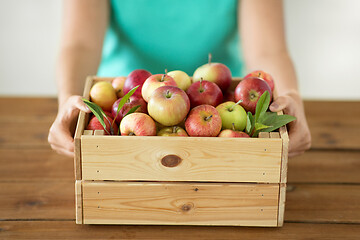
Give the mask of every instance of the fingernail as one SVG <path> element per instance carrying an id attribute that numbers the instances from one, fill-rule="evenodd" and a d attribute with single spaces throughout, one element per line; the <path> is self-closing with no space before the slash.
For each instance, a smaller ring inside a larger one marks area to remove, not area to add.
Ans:
<path id="1" fill-rule="evenodd" d="M 277 103 L 273 103 L 272 105 L 271 103 L 271 107 L 276 109 L 280 107 L 279 106 Z"/>

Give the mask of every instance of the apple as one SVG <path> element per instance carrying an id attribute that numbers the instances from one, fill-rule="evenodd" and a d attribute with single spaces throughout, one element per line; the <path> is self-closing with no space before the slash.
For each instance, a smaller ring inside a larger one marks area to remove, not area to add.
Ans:
<path id="1" fill-rule="evenodd" d="M 223 129 L 225 130 L 222 130 L 218 136 L 219 137 L 228 137 L 245 138 L 250 138 L 250 136 L 244 132 L 240 131 L 238 131 L 227 129 Z"/>
<path id="2" fill-rule="evenodd" d="M 133 95 L 141 96 L 141 91 L 143 84 L 147 78 L 151 76 L 152 75 L 149 71 L 142 69 L 139 69 L 135 70 L 130 73 L 125 81 L 123 89 L 124 95 L 128 93 L 130 90 L 139 85 L 140 87 L 135 91 Z"/>
<path id="3" fill-rule="evenodd" d="M 211 54 L 209 54 L 209 59 L 208 63 L 203 65 L 196 69 L 193 75 L 193 82 L 196 82 L 201 80 L 201 78 L 208 81 L 216 83 L 220 88 L 222 92 L 226 92 L 226 91 L 230 86 L 232 79 L 231 72 L 229 68 L 225 65 L 221 63 L 212 63 L 211 60 Z"/>
<path id="4" fill-rule="evenodd" d="M 110 125 L 113 121 L 114 120 L 110 117 L 109 116 L 107 120 L 104 116 L 104 121 L 106 126 L 106 130 L 104 129 L 99 120 L 95 117 L 91 118 L 86 128 L 86 130 L 105 130 L 105 135 L 117 135 L 118 131 L 118 127 L 116 123 L 112 124 L 112 128 L 111 130 Z"/>
<path id="5" fill-rule="evenodd" d="M 155 122 L 151 117 L 146 114 L 142 113 L 131 113 L 133 114 L 126 115 L 122 120 L 120 124 L 120 131 L 122 136 L 155 136 L 156 134 L 156 126 Z"/>
<path id="6" fill-rule="evenodd" d="M 103 111 L 107 117 L 113 118 L 112 113 L 107 111 Z M 95 115 L 91 115 L 90 119 L 97 117 Z"/>
<path id="7" fill-rule="evenodd" d="M 119 77 L 115 78 L 112 82 L 112 85 L 116 93 L 118 98 L 123 97 L 125 95 L 123 90 L 125 81 L 126 79 L 126 77 Z"/>
<path id="8" fill-rule="evenodd" d="M 190 109 L 190 103 L 189 99 L 187 95 L 184 91 L 177 87 L 173 86 L 163 86 L 156 89 L 152 94 L 149 99 L 148 106 L 148 112 L 151 117 L 156 121 L 165 126 L 172 126 L 176 125 L 180 123 L 184 120 L 188 113 Z"/>
<path id="9" fill-rule="evenodd" d="M 244 79 L 237 85 L 237 86 L 235 90 L 235 100 L 237 101 L 242 100 L 241 104 L 239 105 L 243 106 L 246 111 L 250 111 L 251 113 L 255 114 L 256 106 L 257 103 L 262 94 L 266 91 L 268 91 L 270 95 L 270 102 L 272 98 L 272 92 L 269 85 L 263 80 L 259 78 L 255 77 L 249 77 Z"/>
<path id="10" fill-rule="evenodd" d="M 270 87 L 270 88 L 273 93 L 274 87 L 274 81 L 272 76 L 268 73 L 260 70 L 256 70 L 246 75 L 244 78 L 254 77 L 258 77 L 258 78 L 262 79 L 267 82 Z"/>
<path id="11" fill-rule="evenodd" d="M 90 92 L 91 101 L 99 106 L 104 110 L 107 111 L 111 111 L 112 104 L 117 100 L 117 96 L 115 91 L 111 83 L 106 81 L 101 81 L 96 83 L 91 87 Z"/>
<path id="12" fill-rule="evenodd" d="M 149 99 L 153 92 L 158 88 L 164 86 L 173 86 L 177 87 L 177 85 L 174 79 L 165 73 L 166 74 L 156 74 L 149 77 L 144 83 L 142 90 L 142 96 L 146 102 L 149 102 Z"/>
<path id="13" fill-rule="evenodd" d="M 147 104 L 143 99 L 141 96 L 132 95 L 128 100 L 123 106 L 121 110 L 120 108 L 119 114 L 116 116 L 119 104 L 122 99 L 123 98 L 120 98 L 116 101 L 114 103 L 112 107 L 112 117 L 115 118 L 116 117 L 115 122 L 116 121 L 119 124 L 124 116 L 128 113 L 128 111 L 132 109 L 134 107 L 140 105 L 140 106 L 135 112 L 147 113 Z"/>
<path id="14" fill-rule="evenodd" d="M 189 114 L 185 122 L 185 128 L 189 136 L 198 137 L 216 137 L 219 133 L 221 129 L 222 125 L 221 118 L 216 108 L 210 105 L 201 105 L 192 109 Z"/>
<path id="15" fill-rule="evenodd" d="M 184 129 L 178 126 L 174 126 L 170 127 L 166 127 L 160 130 L 157 134 L 159 136 L 178 136 L 187 137 L 188 135 Z"/>
<path id="16" fill-rule="evenodd" d="M 184 72 L 179 70 L 174 70 L 176 71 L 172 71 L 168 72 L 168 75 L 172 77 L 175 81 L 176 82 L 178 87 L 186 92 L 188 88 L 189 88 L 192 83 L 191 79 L 188 75 L 188 74 Z"/>
<path id="17" fill-rule="evenodd" d="M 233 131 L 234 130 L 241 131 L 246 127 L 247 118 L 247 114 L 243 107 L 239 105 L 241 101 L 241 100 L 237 102 L 237 103 L 229 101 L 221 104 L 216 107 L 217 111 L 218 111 L 221 117 L 222 123 L 222 129 L 231 129 L 234 127 Z"/>
<path id="18" fill-rule="evenodd" d="M 225 102 L 230 101 L 235 102 L 235 95 L 234 91 L 229 90 L 224 94 L 223 101 Z"/>
<path id="19" fill-rule="evenodd" d="M 207 81 L 201 79 L 201 80 L 192 84 L 187 91 L 187 94 L 189 97 L 191 105 L 191 109 L 199 105 L 207 104 L 215 107 L 220 104 L 223 100 L 223 95 L 221 90 L 215 83 Z"/>

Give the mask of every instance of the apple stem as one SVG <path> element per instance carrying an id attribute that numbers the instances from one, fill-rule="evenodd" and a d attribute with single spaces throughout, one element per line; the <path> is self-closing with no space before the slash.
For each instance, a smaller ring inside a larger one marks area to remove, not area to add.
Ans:
<path id="1" fill-rule="evenodd" d="M 131 132 L 130 131 L 129 136 L 136 136 L 135 133 Z"/>
<path id="2" fill-rule="evenodd" d="M 210 52 L 208 55 L 208 63 L 210 66 L 212 58 L 212 54 Z"/>
<path id="3" fill-rule="evenodd" d="M 259 79 L 261 76 L 261 72 L 259 72 L 258 77 Z"/>
<path id="4" fill-rule="evenodd" d="M 164 74 L 161 79 L 160 81 L 163 82 L 166 75 L 167 74 Z"/>
<path id="5" fill-rule="evenodd" d="M 230 112 L 233 111 L 234 107 L 244 101 L 240 99 L 239 101 L 232 106 L 229 110 Z"/>
<path id="6" fill-rule="evenodd" d="M 169 70 L 165 69 L 165 75 L 167 75 L 168 71 Z"/>
<path id="7" fill-rule="evenodd" d="M 176 133 L 177 127 L 178 126 L 174 126 L 172 130 L 172 133 Z"/>
<path id="8" fill-rule="evenodd" d="M 200 81 L 200 90 L 199 88 L 200 93 L 204 92 L 204 90 L 202 86 L 202 83 L 203 79 L 201 76 Z"/>
<path id="9" fill-rule="evenodd" d="M 232 130 L 235 131 L 236 131 L 235 126 L 234 122 L 233 124 L 232 122 Z"/>
<path id="10" fill-rule="evenodd" d="M 169 89 L 168 91 L 167 89 L 165 97 L 168 98 L 172 97 L 171 96 Z"/>
<path id="11" fill-rule="evenodd" d="M 213 116 L 214 115 L 211 115 L 207 117 L 203 120 L 207 121 L 210 120 Z"/>

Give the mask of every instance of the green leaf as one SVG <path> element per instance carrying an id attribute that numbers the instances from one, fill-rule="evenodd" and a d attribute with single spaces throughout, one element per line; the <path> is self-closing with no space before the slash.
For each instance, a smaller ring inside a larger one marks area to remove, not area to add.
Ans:
<path id="1" fill-rule="evenodd" d="M 266 112 L 269 106 L 270 102 L 270 95 L 268 91 L 265 91 L 261 96 L 258 101 L 256 106 L 255 117 L 255 122 L 258 122 L 259 118 L 261 114 Z"/>
<path id="2" fill-rule="evenodd" d="M 138 106 L 135 106 L 128 111 L 124 116 L 124 117 L 130 114 L 135 112 L 141 105 L 136 105 Z"/>
<path id="3" fill-rule="evenodd" d="M 255 130 L 258 131 L 272 127 L 272 126 L 265 125 L 261 123 L 255 123 Z"/>
<path id="4" fill-rule="evenodd" d="M 272 127 L 262 130 L 265 132 L 271 132 L 291 122 L 292 121 L 296 120 L 296 117 L 289 115 L 276 115 L 276 117 L 268 117 L 263 123 L 263 124 L 271 126 Z"/>
<path id="5" fill-rule="evenodd" d="M 246 133 L 251 136 L 251 134 L 255 126 L 255 123 L 254 118 L 251 112 L 248 112 L 247 115 Z"/>
<path id="6" fill-rule="evenodd" d="M 104 121 L 104 116 L 108 122 L 109 121 L 111 127 L 111 124 L 109 120 L 106 115 L 101 108 L 101 107 L 94 103 L 84 98 L 83 97 L 83 102 L 87 105 L 94 115 L 99 121 L 102 126 L 107 133 L 110 134 L 107 130 L 106 127 L 106 125 Z"/>
<path id="7" fill-rule="evenodd" d="M 116 115 L 114 118 L 113 124 L 115 121 L 115 120 L 117 117 L 121 109 L 128 100 L 134 93 L 140 85 L 137 86 L 132 89 L 123 97 L 122 98 L 119 103 Z"/>

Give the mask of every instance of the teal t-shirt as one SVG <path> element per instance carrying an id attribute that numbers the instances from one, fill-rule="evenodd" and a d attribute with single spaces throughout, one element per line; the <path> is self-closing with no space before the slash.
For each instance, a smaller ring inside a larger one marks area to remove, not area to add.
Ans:
<path id="1" fill-rule="evenodd" d="M 242 76 L 244 67 L 241 48 L 240 48 L 237 23 L 237 0 L 111 0 L 110 19 L 104 42 L 101 64 L 98 71 L 98 76 L 127 76 L 133 69 L 145 69 L 155 74 L 164 72 L 165 68 L 169 71 L 176 70 L 182 70 L 192 75 L 196 68 L 207 62 L 208 52 L 212 53 L 213 62 L 220 62 L 226 64 L 231 70 L 233 76 Z"/>

